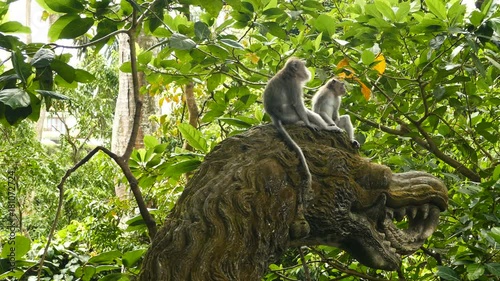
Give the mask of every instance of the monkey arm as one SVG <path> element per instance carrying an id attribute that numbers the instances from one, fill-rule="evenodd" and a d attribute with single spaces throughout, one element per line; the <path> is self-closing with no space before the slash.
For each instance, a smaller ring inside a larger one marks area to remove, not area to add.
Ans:
<path id="1" fill-rule="evenodd" d="M 336 124 L 332 118 L 325 112 L 324 111 L 320 111 L 319 114 L 325 122 L 329 125 L 336 125 Z"/>

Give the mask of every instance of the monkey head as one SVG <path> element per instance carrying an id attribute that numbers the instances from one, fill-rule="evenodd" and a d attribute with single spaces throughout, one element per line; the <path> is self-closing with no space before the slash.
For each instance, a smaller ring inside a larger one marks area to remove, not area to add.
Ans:
<path id="1" fill-rule="evenodd" d="M 346 91 L 345 85 L 343 81 L 336 78 L 331 78 L 327 83 L 327 88 L 333 92 L 335 96 L 341 96 L 345 95 Z"/>
<path id="2" fill-rule="evenodd" d="M 304 61 L 294 57 L 288 59 L 285 65 L 284 69 L 285 73 L 289 74 L 292 77 L 296 78 L 302 82 L 306 82 L 307 81 L 311 78 L 311 74 L 309 70 L 306 68 L 305 63 Z"/>

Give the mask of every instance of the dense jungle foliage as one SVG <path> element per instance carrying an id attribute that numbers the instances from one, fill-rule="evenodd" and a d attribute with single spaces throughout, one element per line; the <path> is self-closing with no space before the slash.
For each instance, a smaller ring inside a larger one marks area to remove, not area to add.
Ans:
<path id="1" fill-rule="evenodd" d="M 361 143 L 361 154 L 396 171 L 421 170 L 440 177 L 448 186 L 450 202 L 437 230 L 420 251 L 405 258 L 398 273 L 367 268 L 337 248 L 321 247 L 305 249 L 304 259 L 293 249 L 271 267 L 265 280 L 500 280 L 500 147 L 500 13 L 498 1 L 490 0 L 471 2 L 435 0 L 416 1 L 378 0 L 371 1 L 291 0 L 287 1 L 267 0 L 37 0 L 45 11 L 42 20 L 50 21 L 49 42 L 23 43 L 17 34 L 33 32 L 30 27 L 13 20 L 12 0 L 0 1 L 0 48 L 6 56 L 0 67 L 0 166 L 0 209 L 2 215 L 0 233 L 0 280 L 35 280 L 58 206 L 59 194 L 58 184 L 67 172 L 92 149 L 89 139 L 100 138 L 109 149 L 119 72 L 143 76 L 146 82 L 140 89 L 140 95 L 153 97 L 159 107 L 169 108 L 147 117 L 159 130 L 144 137 L 144 147 L 132 151 L 127 163 L 158 226 L 173 206 L 186 183 L 185 174 L 194 171 L 209 151 L 221 140 L 271 120 L 264 114 L 261 96 L 266 83 L 291 55 L 304 59 L 313 77 L 306 86 L 305 99 L 308 106 L 314 91 L 335 74 L 348 83 L 348 95 L 343 98 L 342 114 L 350 114 L 356 128 L 356 137 Z M 61 215 L 46 254 L 40 280 L 131 280 L 139 270 L 141 258 L 149 243 L 148 228 L 140 216 L 135 199 L 121 200 L 115 197 L 114 186 L 128 181 L 106 153 L 98 153 L 68 178 L 65 185 Z M 44 108 L 51 113 L 64 112 L 76 118 L 75 134 L 62 134 L 60 142 L 52 146 L 42 145 L 36 138 L 34 126 Z M 129 36 L 133 50 L 131 59 L 118 66 L 117 36 Z M 195 126 L 188 123 L 186 85 L 192 85 L 198 114 Z M 58 39 L 75 39 L 77 55 Z M 155 38 L 155 43 L 149 48 L 140 47 L 141 37 Z"/>

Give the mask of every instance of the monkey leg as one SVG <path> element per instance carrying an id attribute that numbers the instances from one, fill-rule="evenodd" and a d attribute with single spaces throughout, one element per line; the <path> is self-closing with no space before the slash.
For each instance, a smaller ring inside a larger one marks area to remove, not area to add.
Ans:
<path id="1" fill-rule="evenodd" d="M 343 115 L 341 116 L 340 116 L 337 122 L 337 125 L 341 128 L 345 130 L 349 137 L 353 146 L 357 148 L 361 147 L 360 146 L 359 142 L 354 138 L 354 129 L 349 115 Z"/>
<path id="2" fill-rule="evenodd" d="M 342 132 L 342 129 L 337 126 L 333 120 L 329 123 L 325 122 L 324 118 L 320 115 L 310 110 L 307 110 L 307 115 L 310 122 L 315 125 L 319 127 L 320 129 L 327 130 L 335 132 Z"/>

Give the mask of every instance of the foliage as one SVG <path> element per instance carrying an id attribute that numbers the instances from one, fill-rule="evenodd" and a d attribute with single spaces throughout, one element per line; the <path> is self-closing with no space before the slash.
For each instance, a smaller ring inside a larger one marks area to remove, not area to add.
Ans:
<path id="1" fill-rule="evenodd" d="M 497 1 L 486 0 L 478 7 L 469 9 L 458 1 L 427 0 L 423 1 L 376 0 L 372 1 L 284 1 L 268 0 L 112 1 L 38 0 L 47 11 L 60 15 L 48 31 L 51 40 L 84 37 L 97 51 L 115 40 L 117 34 L 129 32 L 135 11 L 140 13 L 138 31 L 159 38 L 159 43 L 150 49 L 140 51 L 137 57 L 138 70 L 143 73 L 148 84 L 141 92 L 159 96 L 160 104 L 170 106 L 172 113 L 151 117 L 162 126 L 158 136 L 145 138 L 146 147 L 132 153 L 130 165 L 142 188 L 162 211 L 169 210 L 183 186 L 182 174 L 193 170 L 218 141 L 269 120 L 263 113 L 260 98 L 265 83 L 291 55 L 304 58 L 314 78 L 307 84 L 306 103 L 317 87 L 333 75 L 344 77 L 349 84 L 350 95 L 344 98 L 343 107 L 356 123 L 356 138 L 362 142 L 361 153 L 398 171 L 423 170 L 442 176 L 450 191 L 450 208 L 444 215 L 441 225 L 422 251 L 405 258 L 399 274 L 365 268 L 339 250 L 327 247 L 308 248 L 304 256 L 312 278 L 323 281 L 332 278 L 356 279 L 357 274 L 390 279 L 429 280 L 439 277 L 445 280 L 487 280 L 500 277 L 498 253 L 498 196 L 500 172 L 500 117 L 499 78 L 500 14 Z M 54 82 L 61 89 L 93 80 L 89 72 L 69 67 L 67 54 L 56 55 L 47 46 L 22 44 L 17 38 L 5 33 L 27 29 L 11 21 L 0 25 L 0 47 L 10 52 L 13 68 L 0 75 L 0 122 L 13 125 L 26 118 L 36 120 L 43 100 L 49 107 L 52 100 L 67 97 L 53 91 Z M 277 280 L 281 274 L 291 278 L 304 278 L 300 255 L 295 251 L 291 251 L 272 268 L 265 280 Z M 195 82 L 195 92 L 200 109 L 199 128 L 183 124 L 185 114 L 181 88 L 189 82 Z M 124 72 L 133 72 L 132 62 L 124 62 L 119 69 Z M 182 149 L 183 138 L 196 150 L 192 153 Z M 9 4 L 1 4 L 0 16 L 5 15 Z M 74 200 L 84 196 L 75 193 Z M 53 44 L 54 51 L 62 46 Z M 43 166 L 48 162 L 35 162 Z"/>

